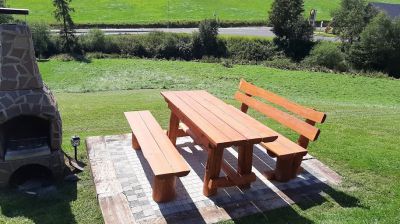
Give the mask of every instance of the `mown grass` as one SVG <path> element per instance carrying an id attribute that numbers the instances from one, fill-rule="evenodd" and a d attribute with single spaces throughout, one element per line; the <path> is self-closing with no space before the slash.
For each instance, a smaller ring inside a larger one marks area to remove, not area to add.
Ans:
<path id="1" fill-rule="evenodd" d="M 164 24 L 169 21 L 180 21 L 185 22 L 198 21 L 207 18 L 214 18 L 214 14 L 220 19 L 224 21 L 266 21 L 267 15 L 273 0 L 221 0 L 217 1 L 209 0 L 139 0 L 132 1 L 132 0 L 87 0 L 83 1 L 72 1 L 71 5 L 75 10 L 73 17 L 74 21 L 78 24 Z M 45 0 L 10 0 L 6 2 L 12 7 L 21 8 L 27 8 L 31 10 L 28 21 L 45 21 L 54 24 L 55 22 L 52 14 L 53 8 L 51 1 Z M 305 15 L 313 8 L 318 10 L 318 20 L 331 20 L 330 14 L 332 10 L 338 7 L 340 0 L 305 0 Z M 400 0 L 377 0 L 380 2 L 400 3 Z"/>
<path id="2" fill-rule="evenodd" d="M 163 127 L 167 127 L 169 111 L 159 92 L 168 89 L 205 89 L 232 104 L 238 105 L 232 98 L 240 77 L 303 104 L 328 113 L 327 123 L 320 125 L 322 131 L 320 139 L 310 144 L 310 152 L 344 177 L 343 184 L 322 195 L 322 200 L 310 199 L 298 205 L 271 211 L 261 215 L 253 216 L 235 221 L 241 223 L 312 223 L 400 223 L 400 154 L 398 150 L 400 119 L 400 80 L 380 79 L 354 76 L 295 71 L 286 71 L 258 66 L 237 66 L 226 68 L 219 64 L 213 64 L 190 62 L 157 61 L 136 59 L 108 59 L 104 60 L 94 60 L 90 63 L 52 61 L 40 64 L 40 69 L 44 79 L 56 95 L 62 113 L 64 132 L 64 148 L 68 153 L 72 152 L 68 142 L 70 135 L 79 134 L 84 138 L 88 136 L 127 133 L 129 128 L 121 112 L 132 110 L 151 110 Z M 97 206 L 93 185 L 88 168 L 81 175 L 77 187 L 69 185 L 60 188 L 60 194 L 46 199 L 29 198 L 17 194 L 10 190 L 0 192 L 0 223 L 55 223 L 101 223 L 101 215 Z M 261 121 L 289 136 L 295 138 L 293 133 L 253 112 L 251 114 Z M 87 162 L 83 146 L 79 157 Z"/>

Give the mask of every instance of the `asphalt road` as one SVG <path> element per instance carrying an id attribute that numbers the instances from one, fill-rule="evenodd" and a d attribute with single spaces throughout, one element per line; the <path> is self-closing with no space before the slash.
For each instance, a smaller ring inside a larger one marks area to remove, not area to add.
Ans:
<path id="1" fill-rule="evenodd" d="M 100 29 L 107 35 L 130 34 L 145 34 L 151 32 L 158 31 L 176 33 L 191 33 L 198 30 L 198 28 L 123 28 L 119 29 L 111 28 L 109 29 Z M 271 27 L 235 27 L 231 28 L 219 28 L 219 34 L 231 35 L 244 36 L 269 37 L 273 37 L 275 36 L 273 32 Z M 338 38 L 318 36 L 314 36 L 315 40 L 320 40 L 337 41 Z M 88 32 L 91 29 L 76 29 L 76 35 L 82 35 Z M 59 30 L 52 30 L 52 32 L 59 32 Z"/>

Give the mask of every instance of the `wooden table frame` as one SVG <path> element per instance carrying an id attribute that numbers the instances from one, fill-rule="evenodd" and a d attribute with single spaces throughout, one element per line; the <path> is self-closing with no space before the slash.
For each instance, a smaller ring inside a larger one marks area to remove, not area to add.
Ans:
<path id="1" fill-rule="evenodd" d="M 258 138 L 237 141 L 215 142 L 211 138 L 207 137 L 208 134 L 206 130 L 202 130 L 190 117 L 191 115 L 186 114 L 169 99 L 167 95 L 173 92 L 163 92 L 162 94 L 165 98 L 171 113 L 169 125 L 168 135 L 172 143 L 176 144 L 177 137 L 186 136 L 191 136 L 197 144 L 201 144 L 206 149 L 208 154 L 204 177 L 203 194 L 206 196 L 211 196 L 217 192 L 217 188 L 234 186 L 238 186 L 244 189 L 250 187 L 250 183 L 256 180 L 256 176 L 252 171 L 253 145 L 261 142 L 262 141 L 269 142 L 275 140 L 278 136 L 274 136 L 269 133 L 262 135 Z M 232 146 L 238 146 L 238 169 L 237 171 L 224 161 L 223 160 L 223 155 L 224 149 Z M 255 120 L 234 107 L 228 105 L 221 101 L 220 104 L 225 104 L 232 114 L 240 112 L 239 116 L 243 119 L 248 119 L 254 122 Z M 227 176 L 221 178 L 219 175 L 221 168 Z M 198 91 L 199 94 L 208 94 L 206 91 Z M 197 91 L 186 91 L 192 94 Z M 174 93 L 184 93 L 179 91 Z"/>

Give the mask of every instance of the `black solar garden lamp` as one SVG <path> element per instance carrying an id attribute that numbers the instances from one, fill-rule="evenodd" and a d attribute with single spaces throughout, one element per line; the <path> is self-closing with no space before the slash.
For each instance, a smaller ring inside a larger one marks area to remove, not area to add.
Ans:
<path id="1" fill-rule="evenodd" d="M 74 148 L 74 157 L 76 161 L 78 161 L 77 154 L 77 149 L 80 144 L 80 140 L 81 140 L 79 136 L 75 135 L 76 136 L 72 136 L 71 139 L 71 144 Z"/>

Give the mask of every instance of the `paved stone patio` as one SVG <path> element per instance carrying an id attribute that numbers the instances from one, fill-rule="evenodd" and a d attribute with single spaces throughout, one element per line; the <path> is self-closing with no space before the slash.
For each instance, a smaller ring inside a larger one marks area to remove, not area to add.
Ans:
<path id="1" fill-rule="evenodd" d="M 153 174 L 141 151 L 136 151 L 131 148 L 131 134 L 121 135 L 98 137 L 91 137 L 87 139 L 88 155 L 101 208 L 104 216 L 111 209 L 109 204 L 105 205 L 103 201 L 112 201 L 111 197 L 119 195 L 118 206 L 126 206 L 119 209 L 131 214 L 124 214 L 127 219 L 133 219 L 132 223 L 211 223 L 241 217 L 292 204 L 306 197 L 319 194 L 323 189 L 332 185 L 339 184 L 341 180 L 340 176 L 317 160 L 309 155 L 305 157 L 302 165 L 304 172 L 295 179 L 287 183 L 272 182 L 267 180 L 262 172 L 273 169 L 275 165 L 275 160 L 268 156 L 265 150 L 258 146 L 254 147 L 253 170 L 257 178 L 250 189 L 243 191 L 236 187 L 218 189 L 218 194 L 209 198 L 203 196 L 202 191 L 204 168 L 206 160 L 206 154 L 200 146 L 194 144 L 190 137 L 178 138 L 178 149 L 191 167 L 190 175 L 177 179 L 177 199 L 167 203 L 157 203 L 152 200 L 152 185 Z M 238 154 L 235 148 L 228 148 L 224 153 L 224 158 L 231 166 L 236 167 Z"/>

